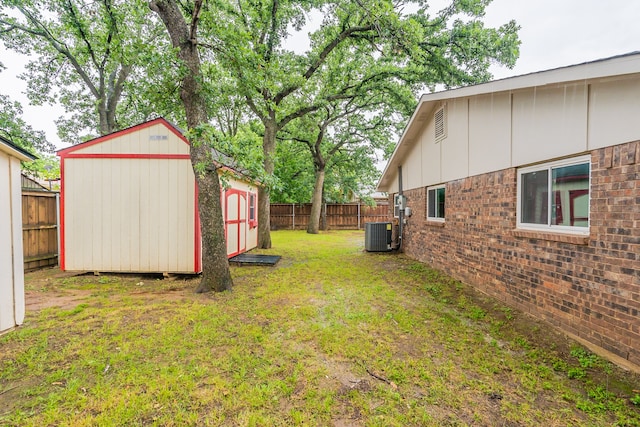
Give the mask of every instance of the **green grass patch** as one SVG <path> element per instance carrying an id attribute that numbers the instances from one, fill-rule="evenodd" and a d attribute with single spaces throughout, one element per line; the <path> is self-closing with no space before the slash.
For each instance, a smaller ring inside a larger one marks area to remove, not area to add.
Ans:
<path id="1" fill-rule="evenodd" d="M 193 294 L 198 279 L 161 280 L 152 276 L 105 275 L 58 278 L 27 275 L 27 289 L 50 296 L 50 307 L 29 312 L 24 326 L 0 338 L 0 424 L 11 426 L 70 425 L 182 425 L 297 426 L 352 425 L 373 426 L 518 425 L 581 426 L 640 425 L 638 377 L 625 374 L 571 342 L 549 341 L 550 331 L 512 309 L 477 294 L 464 285 L 431 268 L 394 253 L 364 253 L 362 232 L 330 232 L 312 236 L 303 232 L 273 232 L 273 249 L 264 252 L 283 256 L 276 267 L 232 267 L 234 291 L 220 294 Z"/>

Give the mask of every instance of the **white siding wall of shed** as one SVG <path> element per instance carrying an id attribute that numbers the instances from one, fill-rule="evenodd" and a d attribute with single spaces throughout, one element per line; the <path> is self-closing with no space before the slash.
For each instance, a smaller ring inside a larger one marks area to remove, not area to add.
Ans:
<path id="1" fill-rule="evenodd" d="M 131 154 L 147 153 L 152 154 L 189 154 L 189 147 L 186 143 L 179 141 L 177 136 L 163 124 L 159 123 L 148 127 L 139 128 L 132 132 L 116 135 L 112 138 L 97 144 L 92 144 L 85 147 L 78 147 L 78 149 L 73 151 L 74 154 L 103 154 L 108 153 Z"/>
<path id="2" fill-rule="evenodd" d="M 64 156 L 64 201 L 64 269 L 72 271 L 98 271 L 190 273 L 195 270 L 195 182 L 187 144 L 163 123 L 140 128 L 75 149 Z M 176 154 L 181 158 L 161 158 Z"/>
<path id="3" fill-rule="evenodd" d="M 193 272 L 194 267 L 195 193 L 193 173 L 189 160 L 163 159 L 73 159 L 65 159 L 65 270 L 152 272 Z"/>
<path id="4" fill-rule="evenodd" d="M 21 181 L 20 168 L 21 161 L 0 151 L 0 331 L 6 330 L 23 323 L 25 315 L 23 260 L 22 231 Z"/>

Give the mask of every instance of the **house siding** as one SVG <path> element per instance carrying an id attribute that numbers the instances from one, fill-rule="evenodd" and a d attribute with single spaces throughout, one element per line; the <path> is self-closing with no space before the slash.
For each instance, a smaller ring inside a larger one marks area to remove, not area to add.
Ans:
<path id="1" fill-rule="evenodd" d="M 556 327 L 592 343 L 640 366 L 640 323 L 638 319 L 640 308 L 640 141 L 591 150 L 590 235 L 586 237 L 516 230 L 517 168 L 510 168 L 446 182 L 446 220 L 444 224 L 426 221 L 426 187 L 404 190 L 408 205 L 413 211 L 404 228 L 403 250 L 411 257 L 439 269 L 460 280 L 521 310 L 543 319 Z"/>

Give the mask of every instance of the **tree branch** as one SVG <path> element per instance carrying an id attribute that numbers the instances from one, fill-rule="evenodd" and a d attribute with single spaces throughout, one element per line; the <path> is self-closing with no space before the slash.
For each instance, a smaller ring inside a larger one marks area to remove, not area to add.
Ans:
<path id="1" fill-rule="evenodd" d="M 243 9 L 242 7 L 241 0 L 237 0 L 237 4 L 239 12 L 238 16 L 240 16 L 244 25 L 245 28 L 249 28 L 249 24 Z"/>
<path id="2" fill-rule="evenodd" d="M 59 40 L 32 14 L 22 6 L 16 6 L 17 8 L 30 23 L 34 25 L 37 29 L 33 29 L 14 23 L 10 24 L 20 30 L 38 37 L 41 37 L 49 42 L 50 45 L 57 51 L 66 57 L 80 76 L 96 99 L 100 99 L 100 93 L 91 80 L 88 75 L 80 65 L 78 61 L 75 57 L 69 50 L 65 43 Z"/>
<path id="3" fill-rule="evenodd" d="M 107 0 L 103 0 L 103 4 L 108 15 L 110 19 L 109 29 L 106 42 L 106 47 L 101 64 L 98 68 L 102 74 L 111 53 L 111 43 L 113 39 L 114 35 L 117 31 L 117 27 L 115 18 L 113 14 L 112 4 Z"/>
<path id="4" fill-rule="evenodd" d="M 324 48 L 320 53 L 318 57 L 309 67 L 302 77 L 305 81 L 310 79 L 326 60 L 330 53 L 346 39 L 360 32 L 370 31 L 374 29 L 374 25 L 367 25 L 365 26 L 353 27 L 345 29 L 329 43 Z M 282 100 L 300 87 L 300 84 L 296 84 L 285 88 L 275 96 L 273 100 L 276 105 L 279 105 Z"/>
<path id="5" fill-rule="evenodd" d="M 200 16 L 203 4 L 203 0 L 194 0 L 194 8 L 190 25 L 190 30 L 189 39 L 192 43 L 196 44 L 197 38 L 197 33 L 198 23 Z"/>
<path id="6" fill-rule="evenodd" d="M 291 113 L 278 121 L 277 126 L 278 131 L 281 129 L 294 119 L 302 117 L 307 114 L 311 112 L 316 111 L 322 107 L 319 105 L 314 105 L 302 108 L 301 108 Z"/>
<path id="7" fill-rule="evenodd" d="M 99 65 L 92 46 L 88 39 L 83 27 L 77 16 L 75 8 L 71 0 L 67 0 L 66 4 L 67 10 L 72 18 L 73 24 L 78 31 L 80 36 L 82 40 L 86 46 L 93 63 L 98 70 L 102 70 L 101 69 L 100 65 Z"/>
<path id="8" fill-rule="evenodd" d="M 274 41 L 275 36 L 276 38 L 277 24 L 278 0 L 273 0 L 271 12 L 271 24 L 268 37 L 267 46 L 264 59 L 268 63 L 271 58 L 275 44 Z"/>

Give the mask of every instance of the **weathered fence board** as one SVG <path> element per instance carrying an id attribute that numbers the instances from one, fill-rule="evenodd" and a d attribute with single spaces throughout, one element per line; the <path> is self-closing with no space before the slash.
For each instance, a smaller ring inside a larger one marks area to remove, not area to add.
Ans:
<path id="1" fill-rule="evenodd" d="M 22 196 L 23 238 L 24 271 L 29 271 L 49 266 L 54 266 L 58 264 L 57 219 L 57 202 L 56 193 L 35 191 L 23 191 Z"/>
<path id="2" fill-rule="evenodd" d="M 321 217 L 321 228 L 326 229 L 364 229 L 364 224 L 368 222 L 382 222 L 388 220 L 389 210 L 388 203 L 384 202 L 378 202 L 376 206 L 372 207 L 362 204 L 357 203 L 337 204 L 324 204 Z M 311 204 L 271 204 L 270 211 L 270 222 L 272 230 L 285 229 L 306 229 L 308 225 L 311 211 Z"/>

